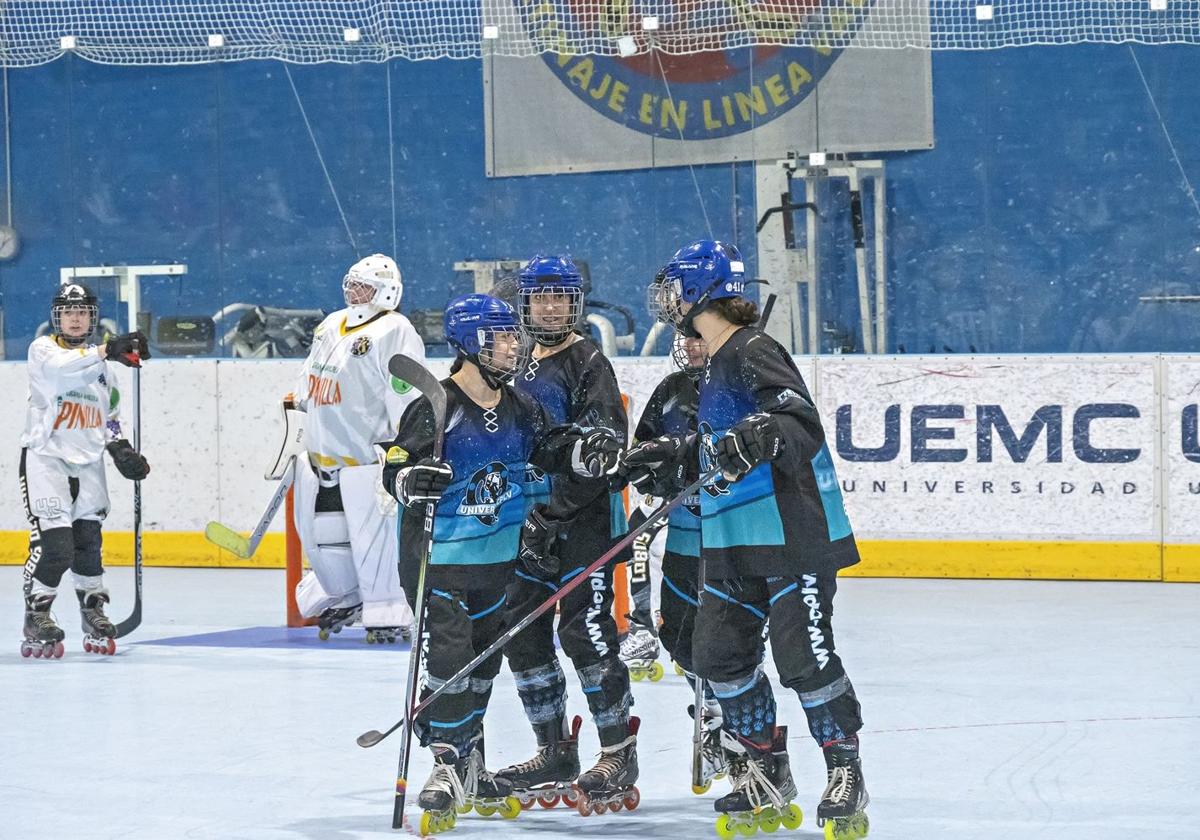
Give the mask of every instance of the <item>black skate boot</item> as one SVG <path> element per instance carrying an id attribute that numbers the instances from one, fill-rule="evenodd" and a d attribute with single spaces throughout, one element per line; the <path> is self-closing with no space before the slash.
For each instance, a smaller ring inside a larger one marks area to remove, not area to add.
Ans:
<path id="1" fill-rule="evenodd" d="M 509 780 L 498 777 L 486 769 L 482 735 L 475 743 L 462 767 L 463 772 L 462 781 L 464 792 L 464 804 L 458 808 L 461 813 L 467 813 L 473 806 L 477 813 L 484 816 L 500 813 L 505 819 L 512 819 L 518 816 L 522 810 L 520 801 L 513 795 L 513 786 Z"/>
<path id="2" fill-rule="evenodd" d="M 734 785 L 732 792 L 716 800 L 714 804 L 715 810 L 721 814 L 716 823 L 717 835 L 724 840 L 728 840 L 738 833 L 751 834 L 760 829 L 771 833 L 782 825 L 789 829 L 799 828 L 803 818 L 800 808 L 792 802 L 797 793 L 790 769 L 786 747 L 787 727 L 776 727 L 771 745 L 767 747 L 737 737 L 745 750 L 744 754 L 736 756 L 731 763 L 729 773 Z"/>
<path id="3" fill-rule="evenodd" d="M 456 823 L 458 809 L 466 804 L 465 793 L 461 777 L 467 760 L 461 759 L 456 749 L 448 744 L 436 743 L 431 745 L 434 756 L 434 766 L 430 776 L 418 797 L 418 804 L 424 810 L 420 822 L 420 832 L 422 836 L 434 834 L 451 829 Z"/>
<path id="4" fill-rule="evenodd" d="M 628 614 L 629 631 L 620 644 L 620 658 L 626 665 L 632 680 L 641 681 L 647 678 L 652 682 L 660 681 L 664 674 L 663 666 L 658 660 L 660 649 L 659 640 L 652 627 L 643 623 L 633 614 Z"/>
<path id="5" fill-rule="evenodd" d="M 712 702 L 713 709 L 708 706 L 710 701 L 706 701 L 701 720 L 700 746 L 698 755 L 693 744 L 693 794 L 702 795 L 708 792 L 714 779 L 722 779 L 728 774 L 730 765 L 734 757 L 745 752 L 744 747 L 722 727 L 723 720 L 719 706 Z M 695 721 L 695 704 L 688 704 L 688 714 Z"/>
<path id="6" fill-rule="evenodd" d="M 857 737 L 824 746 L 823 751 L 827 767 L 827 784 L 817 810 L 817 823 L 824 827 L 826 840 L 856 840 L 868 836 L 869 822 L 864 810 L 869 801 L 862 774 Z"/>
<path id="7" fill-rule="evenodd" d="M 360 619 L 362 611 L 362 604 L 349 607 L 328 608 L 318 617 L 318 637 L 323 641 L 328 640 L 331 634 L 340 633 L 343 628 Z"/>
<path id="8" fill-rule="evenodd" d="M 580 772 L 578 753 L 578 735 L 582 722 L 580 716 L 575 716 L 569 729 L 564 717 L 534 726 L 539 746 L 538 753 L 527 761 L 498 770 L 495 777 L 509 782 L 523 809 L 528 809 L 536 802 L 547 808 L 552 808 L 561 801 L 569 807 L 576 807 L 578 796 L 571 784 Z"/>
<path id="9" fill-rule="evenodd" d="M 580 775 L 576 783 L 578 794 L 577 809 L 581 815 L 601 814 L 608 810 L 616 812 L 624 808 L 634 810 L 640 801 L 640 793 L 635 784 L 639 774 L 636 754 L 637 734 L 640 724 L 639 717 L 630 717 L 627 726 L 600 728 L 601 748 L 600 759 L 594 767 Z"/>
<path id="10" fill-rule="evenodd" d="M 115 654 L 116 647 L 116 628 L 104 612 L 104 605 L 110 602 L 110 596 L 106 589 L 75 590 L 80 605 L 82 628 L 84 634 L 83 645 L 85 652 L 107 655 Z"/>
<path id="11" fill-rule="evenodd" d="M 62 658 L 64 651 L 63 641 L 65 634 L 50 615 L 50 608 L 55 598 L 54 593 L 26 596 L 26 609 L 24 618 L 23 635 L 20 651 L 23 658 Z"/>

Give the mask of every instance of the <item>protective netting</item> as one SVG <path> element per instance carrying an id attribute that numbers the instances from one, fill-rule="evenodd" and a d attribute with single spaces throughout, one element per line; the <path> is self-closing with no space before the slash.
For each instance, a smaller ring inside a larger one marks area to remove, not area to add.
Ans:
<path id="1" fill-rule="evenodd" d="M 389 59 L 469 58 L 489 54 L 518 56 L 546 53 L 630 55 L 656 49 L 675 54 L 763 45 L 843 48 L 992 49 L 1006 46 L 1129 42 L 1157 44 L 1200 42 L 1200 0 L 998 0 L 980 11 L 986 0 L 687 0 L 667 1 L 589 0 L 265 0 L 8 0 L 0 3 L 0 59 L 8 66 L 28 66 L 52 61 L 65 53 L 63 37 L 74 38 L 73 52 L 91 61 L 114 64 L 186 64 L 268 57 L 296 63 L 383 61 Z M 658 29 L 645 32 L 643 20 L 656 17 Z"/>

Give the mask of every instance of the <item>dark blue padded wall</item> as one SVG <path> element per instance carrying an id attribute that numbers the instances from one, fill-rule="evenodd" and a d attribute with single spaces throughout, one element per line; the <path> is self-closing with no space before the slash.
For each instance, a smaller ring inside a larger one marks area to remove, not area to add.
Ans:
<path id="1" fill-rule="evenodd" d="M 7 358 L 22 358 L 62 266 L 185 261 L 188 277 L 150 282 L 144 307 L 158 314 L 210 314 L 237 302 L 330 309 L 340 304 L 339 277 L 360 252 L 394 250 L 406 276 L 406 307 L 439 308 L 452 293 L 468 291 L 469 280 L 451 269 L 455 259 L 527 256 L 538 250 L 567 250 L 589 261 L 598 296 L 639 310 L 639 335 L 649 326 L 640 306 L 644 284 L 675 247 L 708 231 L 697 190 L 715 236 L 740 240 L 753 261 L 753 170 L 744 164 L 680 169 L 506 179 L 485 178 L 481 68 L 474 60 L 296 68 L 265 61 L 186 68 L 113 68 L 69 58 L 38 68 L 10 72 L 14 221 L 25 242 L 18 259 L 0 264 Z M 1198 304 L 1138 304 L 1142 294 L 1200 292 L 1200 217 L 1183 179 L 1200 180 L 1200 54 L 1192 49 L 1107 46 L 935 54 L 935 150 L 889 156 L 889 233 L 892 348 L 908 352 L 1185 350 L 1193 348 Z M 834 201 L 826 240 L 825 311 L 833 327 L 851 335 L 857 328 L 852 251 Z M 388 76 L 395 143 L 388 158 Z M 342 206 L 335 203 L 313 137 Z"/>

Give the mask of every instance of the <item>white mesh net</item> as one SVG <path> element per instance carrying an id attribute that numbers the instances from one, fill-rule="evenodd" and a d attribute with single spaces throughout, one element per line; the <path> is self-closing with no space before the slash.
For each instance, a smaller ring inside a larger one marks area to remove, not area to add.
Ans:
<path id="1" fill-rule="evenodd" d="M 91 61 L 114 64 L 186 64 L 268 57 L 296 63 L 383 61 L 389 59 L 471 58 L 489 54 L 518 56 L 545 53 L 633 55 L 657 48 L 670 55 L 760 45 L 942 49 L 986 49 L 1020 45 L 1131 42 L 1153 44 L 1200 43 L 1200 0 L 916 0 L 648 0 L 310 0 L 306 2 L 266 0 L 9 0 L 0 4 L 0 57 L 7 66 L 28 66 L 53 61 L 69 49 Z"/>

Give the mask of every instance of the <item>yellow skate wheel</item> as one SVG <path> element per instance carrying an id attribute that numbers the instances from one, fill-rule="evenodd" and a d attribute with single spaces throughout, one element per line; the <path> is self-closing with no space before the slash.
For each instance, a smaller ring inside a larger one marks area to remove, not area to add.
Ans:
<path id="1" fill-rule="evenodd" d="M 736 827 L 738 832 L 744 836 L 752 836 L 758 832 L 757 815 L 751 822 L 739 822 Z"/>
<path id="2" fill-rule="evenodd" d="M 496 813 L 497 808 L 491 805 L 480 803 L 476 803 L 474 807 L 476 812 L 481 816 L 487 817 Z M 460 813 L 467 813 L 471 810 L 469 806 L 464 810 L 460 809 Z"/>
<path id="3" fill-rule="evenodd" d="M 465 803 L 457 806 L 457 812 L 460 814 L 465 814 L 470 813 L 472 809 L 472 804 Z"/>
<path id="4" fill-rule="evenodd" d="M 684 676 L 684 671 L 681 666 L 677 663 L 673 663 L 675 672 L 677 676 Z"/>
<path id="5" fill-rule="evenodd" d="M 330 632 L 326 629 L 320 629 L 318 632 L 318 636 L 320 640 L 325 641 L 329 640 Z"/>
<path id="6" fill-rule="evenodd" d="M 694 795 L 704 795 L 711 789 L 711 781 L 706 781 L 701 785 L 692 784 L 692 791 Z"/>
<path id="7" fill-rule="evenodd" d="M 523 811 L 521 802 L 515 797 L 509 795 L 499 807 L 499 812 L 504 819 L 514 819 Z"/>
<path id="8" fill-rule="evenodd" d="M 643 680 L 645 675 L 641 668 L 637 667 L 629 668 L 630 675 L 633 681 L 639 682 Z"/>
<path id="9" fill-rule="evenodd" d="M 716 821 L 716 833 L 721 840 L 731 840 L 735 837 L 735 832 L 728 814 L 722 814 Z"/>
<path id="10" fill-rule="evenodd" d="M 650 668 L 649 677 L 652 682 L 656 682 L 662 679 L 664 675 L 664 668 L 660 662 L 655 661 Z"/>
<path id="11" fill-rule="evenodd" d="M 766 833 L 774 833 L 782 825 L 782 816 L 779 812 L 772 808 L 764 811 L 759 821 L 759 826 L 762 831 Z"/>
<path id="12" fill-rule="evenodd" d="M 790 830 L 794 830 L 800 827 L 803 821 L 803 813 L 798 805 L 790 804 L 781 815 L 781 821 L 783 826 Z"/>
<path id="13" fill-rule="evenodd" d="M 438 822 L 432 812 L 426 811 L 422 813 L 420 821 L 420 835 L 427 835 L 436 833 L 438 829 L 436 825 Z"/>
<path id="14" fill-rule="evenodd" d="M 861 813 L 856 816 L 852 822 L 857 822 L 855 829 L 857 838 L 865 838 L 869 832 L 869 819 L 865 813 Z"/>

